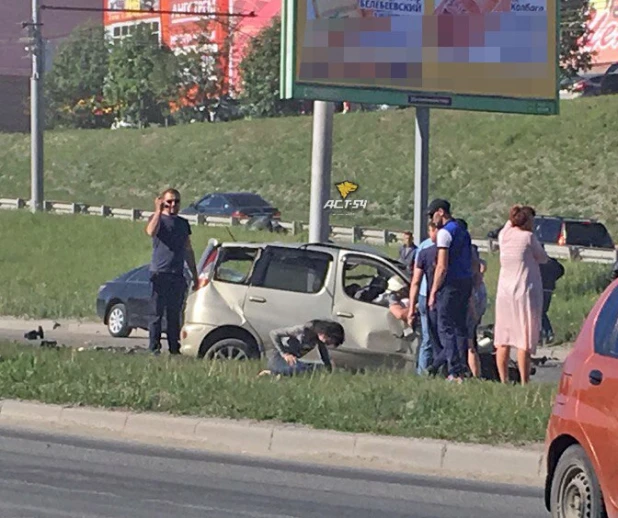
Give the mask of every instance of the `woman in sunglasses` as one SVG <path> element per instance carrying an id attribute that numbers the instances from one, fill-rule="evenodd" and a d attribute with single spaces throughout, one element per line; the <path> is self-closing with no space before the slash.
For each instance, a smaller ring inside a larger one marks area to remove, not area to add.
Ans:
<path id="1" fill-rule="evenodd" d="M 184 275 L 184 264 L 187 263 L 193 277 L 194 289 L 197 281 L 195 257 L 190 240 L 191 230 L 187 220 L 178 216 L 180 205 L 180 193 L 175 189 L 166 189 L 155 201 L 155 210 L 147 225 L 146 232 L 152 238 L 153 249 L 150 267 L 152 294 L 152 318 L 149 324 L 149 350 L 156 354 L 160 353 L 161 326 L 163 315 L 167 315 L 167 337 L 170 354 L 180 354 L 180 326 L 181 314 L 187 287 Z"/>

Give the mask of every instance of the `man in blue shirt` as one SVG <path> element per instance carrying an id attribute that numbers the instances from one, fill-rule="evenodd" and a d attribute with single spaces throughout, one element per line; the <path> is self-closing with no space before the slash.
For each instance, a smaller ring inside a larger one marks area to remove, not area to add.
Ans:
<path id="1" fill-rule="evenodd" d="M 190 239 L 191 231 L 188 221 L 178 215 L 180 206 L 180 193 L 175 189 L 167 189 L 155 201 L 155 210 L 146 227 L 146 232 L 152 239 L 153 248 L 150 269 L 152 295 L 151 302 L 153 315 L 149 327 L 149 350 L 156 354 L 160 353 L 160 341 L 162 330 L 162 318 L 165 313 L 167 320 L 167 336 L 170 354 L 180 354 L 180 326 L 182 309 L 187 288 L 184 272 L 184 263 L 188 265 L 192 275 L 195 289 L 198 281 L 195 258 Z"/>
<path id="2" fill-rule="evenodd" d="M 443 199 L 434 199 L 428 207 L 428 215 L 438 228 L 436 243 L 438 252 L 433 284 L 430 289 L 428 300 L 428 308 L 435 308 L 437 317 L 438 335 L 442 351 L 434 360 L 430 372 L 435 373 L 446 360 L 450 381 L 461 382 L 467 363 L 468 340 L 467 317 L 473 282 L 472 248 L 471 237 L 467 230 L 452 217 L 450 203 Z"/>
<path id="3" fill-rule="evenodd" d="M 437 236 L 437 227 L 431 220 L 428 225 L 428 238 L 421 242 L 417 250 L 414 270 L 411 284 L 409 297 L 410 301 L 408 317 L 408 323 L 412 328 L 415 315 L 414 309 L 417 304 L 421 322 L 421 343 L 419 349 L 417 372 L 422 375 L 432 365 L 433 353 L 436 347 L 431 325 L 436 323 L 430 321 L 427 303 L 427 289 L 428 283 L 432 284 L 437 254 L 435 243 Z"/>

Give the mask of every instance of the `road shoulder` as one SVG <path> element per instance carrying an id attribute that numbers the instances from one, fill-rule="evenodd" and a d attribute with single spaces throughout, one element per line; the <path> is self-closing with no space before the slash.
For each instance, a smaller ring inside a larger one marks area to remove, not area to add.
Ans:
<path id="1" fill-rule="evenodd" d="M 72 435 L 192 449 L 215 453 L 238 454 L 250 457 L 300 461 L 333 466 L 342 466 L 405 473 L 422 473 L 427 475 L 509 483 L 538 487 L 543 486 L 545 474 L 542 444 L 531 444 L 523 447 L 464 444 L 442 441 L 347 433 L 314 429 L 309 427 L 257 421 L 198 418 L 156 413 L 136 413 L 118 410 L 51 405 L 13 400 L 1 400 L 0 405 L 0 426 L 42 431 L 51 431 Z"/>

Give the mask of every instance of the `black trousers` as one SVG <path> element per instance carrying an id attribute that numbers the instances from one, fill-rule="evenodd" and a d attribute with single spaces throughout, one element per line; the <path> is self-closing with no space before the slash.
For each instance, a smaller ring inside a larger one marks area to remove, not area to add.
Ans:
<path id="1" fill-rule="evenodd" d="M 166 331 L 169 349 L 172 354 L 180 351 L 180 323 L 185 294 L 187 287 L 184 277 L 180 275 L 163 273 L 153 273 L 151 277 L 151 318 L 149 326 L 149 349 L 154 352 L 160 350 L 161 346 L 162 320 L 165 314 L 167 322 Z"/>

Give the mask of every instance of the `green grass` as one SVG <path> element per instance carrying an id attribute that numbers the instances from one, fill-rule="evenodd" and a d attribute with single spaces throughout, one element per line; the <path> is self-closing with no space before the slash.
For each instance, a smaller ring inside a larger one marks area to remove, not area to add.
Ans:
<path id="1" fill-rule="evenodd" d="M 150 260 L 151 242 L 144 232 L 144 223 L 107 219 L 96 216 L 33 214 L 23 211 L 5 211 L 0 213 L 0 240 L 5 246 L 0 247 L 0 264 L 8 266 L 0 269 L 0 314 L 38 318 L 90 318 L 95 316 L 95 301 L 98 288 L 101 284 L 132 268 L 146 263 Z M 559 281 L 550 312 L 558 341 L 570 341 L 575 337 L 585 316 L 608 281 L 609 267 L 602 265 L 566 262 L 566 275 Z M 198 260 L 209 238 L 230 241 L 231 237 L 225 228 L 193 227 L 194 246 Z M 491 300 L 495 293 L 499 268 L 498 256 L 489 256 L 486 282 Z M 274 234 L 249 232 L 234 227 L 231 231 L 238 241 L 271 241 Z M 306 241 L 307 235 L 278 237 L 290 241 Z M 485 319 L 486 323 L 493 321 L 493 306 L 489 306 Z M 393 255 L 398 251 L 394 246 L 385 249 Z"/>
<path id="2" fill-rule="evenodd" d="M 325 429 L 484 443 L 524 443 L 542 441 L 555 389 L 547 385 L 507 386 L 491 382 L 471 381 L 462 385 L 450 385 L 443 381 L 390 372 L 380 372 L 358 375 L 343 372 L 279 380 L 255 377 L 261 365 L 257 362 L 221 363 L 196 361 L 186 358 L 135 356 L 107 352 L 41 349 L 0 343 L 0 397 L 42 401 L 46 403 L 87 405 L 143 411 L 157 411 L 188 415 L 254 419 L 303 424 Z"/>
<path id="3" fill-rule="evenodd" d="M 450 198 L 457 214 L 469 221 L 473 235 L 480 236 L 503 222 L 514 202 L 530 202 L 541 213 L 600 218 L 614 235 L 618 235 L 618 183 L 614 181 L 618 152 L 616 144 L 618 96 L 562 102 L 560 117 L 490 114 L 432 110 L 431 123 L 430 195 Z M 45 168 L 46 199 L 50 199 L 150 209 L 156 191 L 171 184 L 180 189 L 186 202 L 214 189 L 245 189 L 258 191 L 281 209 L 285 220 L 308 220 L 312 120 L 309 116 L 280 119 L 244 121 L 222 124 L 196 124 L 166 129 L 54 131 L 46 133 Z M 367 214 L 332 219 L 347 224 L 355 223 L 397 229 L 412 225 L 414 148 L 414 110 L 397 110 L 378 113 L 354 113 L 336 116 L 332 182 L 350 180 L 361 184 L 353 197 L 369 199 Z M 0 139 L 0 196 L 29 198 L 29 137 L 16 134 L 1 134 Z"/>

